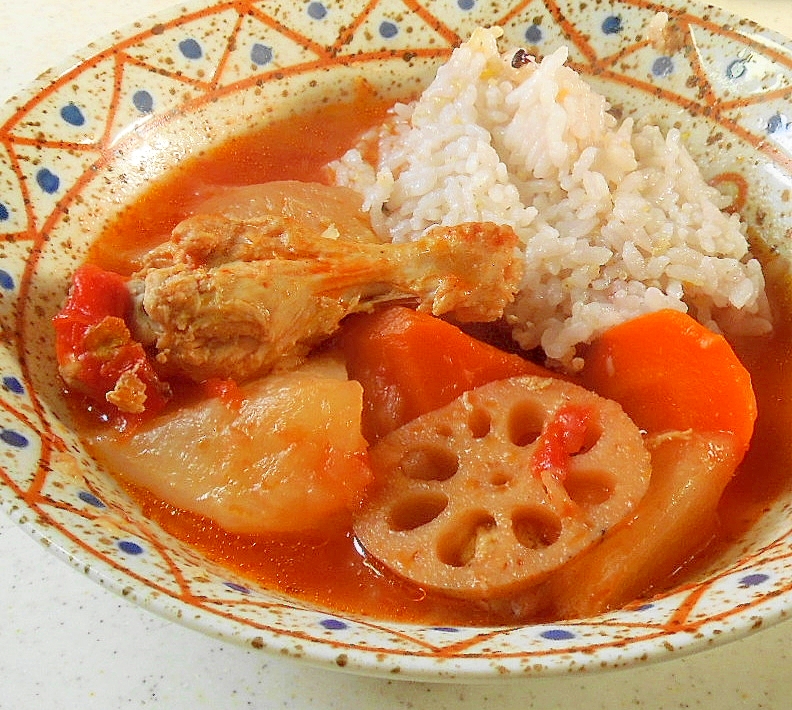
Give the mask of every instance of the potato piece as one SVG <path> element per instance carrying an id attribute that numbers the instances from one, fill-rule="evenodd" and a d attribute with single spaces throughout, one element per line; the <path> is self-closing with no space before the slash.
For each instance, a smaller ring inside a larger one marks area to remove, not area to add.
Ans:
<path id="1" fill-rule="evenodd" d="M 259 219 L 263 215 L 279 215 L 294 221 L 298 227 L 310 233 L 340 233 L 346 240 L 368 243 L 381 242 L 372 228 L 369 214 L 363 211 L 361 194 L 345 187 L 292 180 L 285 180 L 249 185 L 220 188 L 197 208 L 196 214 L 220 214 L 233 219 L 244 221 Z"/>
<path id="2" fill-rule="evenodd" d="M 159 416 L 127 438 L 107 431 L 93 440 L 96 457 L 125 480 L 142 487 L 173 506 L 209 517 L 227 530 L 237 533 L 285 532 L 316 527 L 329 518 L 356 508 L 371 477 L 365 443 L 360 431 L 362 389 L 357 382 L 346 380 L 342 365 L 329 371 L 312 365 L 294 372 L 275 374 L 242 387 L 242 400 L 226 402 L 214 397 Z"/>
<path id="3" fill-rule="evenodd" d="M 571 383 L 549 378 L 522 376 L 493 382 L 469 391 L 441 409 L 424 414 L 384 437 L 370 452 L 377 486 L 356 518 L 353 528 L 366 550 L 388 568 L 418 584 L 456 596 L 478 598 L 509 593 L 539 580 L 593 543 L 632 510 L 649 486 L 650 460 L 639 431 L 618 405 Z"/>

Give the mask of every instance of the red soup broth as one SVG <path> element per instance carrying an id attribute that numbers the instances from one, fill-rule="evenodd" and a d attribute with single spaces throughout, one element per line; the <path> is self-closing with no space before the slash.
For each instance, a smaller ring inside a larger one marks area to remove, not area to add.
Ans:
<path id="1" fill-rule="evenodd" d="M 348 524 L 306 534 L 245 536 L 228 533 L 204 517 L 173 508 L 142 489 L 130 488 L 130 493 L 142 507 L 144 514 L 170 533 L 256 584 L 335 611 L 420 623 L 470 625 L 515 622 L 510 609 L 501 614 L 495 605 L 449 598 L 422 589 L 382 571 L 359 547 Z M 121 273 L 132 271 L 136 254 L 162 240 L 214 187 L 252 184 L 278 179 L 323 180 L 323 165 L 342 154 L 366 130 L 383 119 L 387 107 L 369 96 L 362 96 L 353 102 L 319 109 L 230 140 L 186 162 L 154 184 L 113 222 L 95 243 L 88 260 Z M 792 482 L 791 398 L 784 396 L 792 384 L 792 330 L 789 325 L 786 284 L 768 284 L 777 322 L 773 336 L 749 339 L 734 345 L 751 373 L 758 401 L 759 416 L 752 446 L 723 497 L 720 508 L 721 527 L 708 549 L 682 567 L 674 581 L 684 580 L 745 532 Z M 88 429 L 97 424 L 78 412 L 78 424 Z M 179 388 L 177 397 L 196 396 Z"/>

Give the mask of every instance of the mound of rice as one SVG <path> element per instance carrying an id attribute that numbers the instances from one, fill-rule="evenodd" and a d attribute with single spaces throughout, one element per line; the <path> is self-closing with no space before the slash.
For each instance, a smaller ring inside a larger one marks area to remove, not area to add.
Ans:
<path id="1" fill-rule="evenodd" d="M 394 106 L 390 119 L 331 166 L 336 182 L 362 192 L 376 230 L 383 238 L 397 242 L 419 238 L 429 227 L 471 221 L 491 221 L 512 226 L 522 241 L 526 266 L 523 286 L 506 315 L 517 341 L 528 350 L 541 345 L 550 363 L 572 370 L 580 368 L 579 347 L 613 325 L 647 312 L 669 307 L 687 312 L 712 329 L 733 333 L 761 333 L 771 329 L 760 262 L 751 257 L 739 216 L 722 212 L 724 196 L 707 184 L 674 129 L 664 137 L 656 126 L 637 128 L 629 117 L 619 125 L 606 100 L 591 89 L 566 63 L 567 50 L 562 48 L 540 62 L 519 52 L 498 52 L 499 28 L 480 28 L 455 52 L 416 102 Z M 376 165 L 363 157 L 375 155 Z"/>

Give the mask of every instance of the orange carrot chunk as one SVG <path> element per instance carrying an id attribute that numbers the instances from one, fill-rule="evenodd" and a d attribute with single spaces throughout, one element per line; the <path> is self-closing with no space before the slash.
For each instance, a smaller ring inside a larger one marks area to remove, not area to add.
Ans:
<path id="1" fill-rule="evenodd" d="M 369 442 L 373 442 L 418 416 L 446 405 L 466 391 L 495 380 L 521 375 L 556 376 L 553 372 L 515 354 L 507 353 L 468 335 L 453 325 L 430 315 L 399 306 L 395 306 L 369 314 L 354 315 L 345 321 L 341 341 L 346 360 L 349 377 L 360 382 L 364 391 L 363 416 L 363 434 Z"/>
<path id="2" fill-rule="evenodd" d="M 638 426 L 650 433 L 688 429 L 700 432 L 722 431 L 732 433 L 742 451 L 748 450 L 757 413 L 756 402 L 749 375 L 726 340 L 683 313 L 668 309 L 642 316 L 610 329 L 592 343 L 586 354 L 582 376 L 583 384 L 603 396 L 617 401 Z"/>

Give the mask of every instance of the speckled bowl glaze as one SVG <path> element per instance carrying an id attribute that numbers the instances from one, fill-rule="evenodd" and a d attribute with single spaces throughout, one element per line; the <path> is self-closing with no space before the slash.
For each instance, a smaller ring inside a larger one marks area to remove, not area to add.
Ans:
<path id="1" fill-rule="evenodd" d="M 53 361 L 52 316 L 65 294 L 69 277 L 104 224 L 160 174 L 202 148 L 258 124 L 350 95 L 360 75 L 386 97 L 407 97 L 425 84 L 440 61 L 478 24 L 502 24 L 507 42 L 543 56 L 562 42 L 570 46 L 570 63 L 606 95 L 617 109 L 680 128 L 708 178 L 729 192 L 749 223 L 757 226 L 785 264 L 791 220 L 788 197 L 792 175 L 792 44 L 748 22 L 693 4 L 639 0 L 433 0 L 322 0 L 210 2 L 203 0 L 142 21 L 92 46 L 6 105 L 0 115 L 0 454 L 0 501 L 9 514 L 57 555 L 108 588 L 169 619 L 242 645 L 359 673 L 425 680 L 484 680 L 615 668 L 703 649 L 779 620 L 792 608 L 792 491 L 780 500 L 753 531 L 698 580 L 640 605 L 582 621 L 511 628 L 436 628 L 343 617 L 276 595 L 215 565 L 147 520 L 114 480 L 88 457 L 68 423 Z M 658 10 L 668 12 L 678 48 L 669 54 L 644 39 L 648 24 Z"/>

